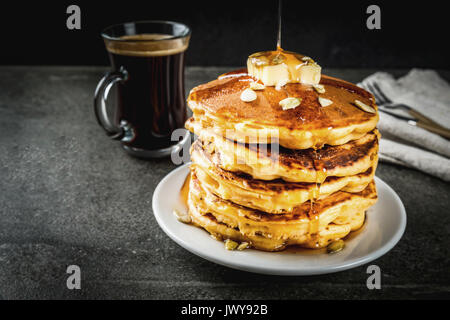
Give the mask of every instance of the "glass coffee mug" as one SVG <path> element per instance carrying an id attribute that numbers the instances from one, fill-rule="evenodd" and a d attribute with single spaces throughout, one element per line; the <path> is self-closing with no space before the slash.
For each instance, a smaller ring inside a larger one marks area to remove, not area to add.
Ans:
<path id="1" fill-rule="evenodd" d="M 186 25 L 180 23 L 164 21 L 144 21 L 120 24 L 108 27 L 101 33 L 110 58 L 112 70 L 103 77 L 96 88 L 94 105 L 96 118 L 109 137 L 120 141 L 127 152 L 135 156 L 147 158 L 164 157 L 180 149 L 189 138 L 187 131 L 180 141 L 172 141 L 171 137 L 173 130 L 183 127 L 187 117 L 185 100 L 184 77 L 185 52 L 188 47 L 191 31 Z M 115 118 L 111 119 L 107 112 L 106 101 L 110 90 L 115 84 L 117 88 L 117 106 Z"/>

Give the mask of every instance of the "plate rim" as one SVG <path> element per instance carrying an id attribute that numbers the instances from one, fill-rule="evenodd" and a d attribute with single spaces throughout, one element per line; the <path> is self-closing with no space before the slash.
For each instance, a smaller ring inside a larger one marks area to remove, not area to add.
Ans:
<path id="1" fill-rule="evenodd" d="M 391 238 L 386 244 L 361 258 L 354 258 L 337 265 L 317 268 L 282 268 L 272 269 L 265 267 L 260 267 L 257 265 L 250 266 L 241 264 L 237 261 L 224 260 L 213 255 L 206 254 L 194 247 L 188 245 L 184 239 L 180 237 L 169 228 L 167 226 L 157 212 L 157 199 L 164 185 L 169 180 L 179 172 L 188 169 L 192 162 L 188 162 L 174 169 L 164 176 L 155 189 L 152 198 L 152 210 L 159 226 L 169 238 L 186 250 L 208 261 L 227 267 L 238 270 L 268 275 L 289 276 L 301 276 L 316 275 L 334 273 L 354 268 L 366 264 L 379 258 L 395 247 L 402 237 L 406 229 L 407 221 L 406 211 L 403 203 L 397 193 L 385 182 L 380 178 L 375 176 L 376 185 L 382 185 L 392 194 L 395 201 L 400 206 L 400 223 L 399 227 Z"/>

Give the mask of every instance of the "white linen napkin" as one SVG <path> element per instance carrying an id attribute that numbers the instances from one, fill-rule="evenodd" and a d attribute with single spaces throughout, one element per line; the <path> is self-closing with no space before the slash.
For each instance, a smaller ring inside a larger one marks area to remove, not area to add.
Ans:
<path id="1" fill-rule="evenodd" d="M 419 127 L 408 124 L 407 122 L 384 113 L 380 111 L 380 119 L 378 127 L 382 135 L 380 143 L 380 160 L 406 166 L 420 170 L 440 178 L 446 181 L 450 181 L 450 142 L 444 138 Z M 394 102 L 405 104 L 427 116 L 442 126 L 450 129 L 450 85 L 434 71 L 428 70 L 412 69 L 406 76 L 396 79 L 386 72 L 378 72 L 366 78 L 358 85 L 365 88 L 364 83 L 375 81 L 386 96 Z M 391 110 L 402 114 L 403 110 Z"/>

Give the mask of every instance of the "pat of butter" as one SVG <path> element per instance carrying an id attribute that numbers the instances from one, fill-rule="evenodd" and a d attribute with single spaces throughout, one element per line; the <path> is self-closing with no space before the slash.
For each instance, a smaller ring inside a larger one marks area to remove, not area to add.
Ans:
<path id="1" fill-rule="evenodd" d="M 249 57 L 247 61 L 247 67 L 249 75 L 263 82 L 265 86 L 275 86 L 279 87 L 284 85 L 287 83 L 300 83 L 312 85 L 320 83 L 321 73 L 321 67 L 311 59 L 298 54 L 285 51 L 269 51 L 254 54 Z"/>
<path id="2" fill-rule="evenodd" d="M 279 83 L 285 82 L 283 83 L 289 82 L 290 77 L 289 72 L 287 65 L 283 63 L 277 65 L 257 66 L 251 63 L 249 58 L 248 64 L 247 62 L 248 73 L 255 78 L 263 82 L 265 86 L 275 86 Z"/>

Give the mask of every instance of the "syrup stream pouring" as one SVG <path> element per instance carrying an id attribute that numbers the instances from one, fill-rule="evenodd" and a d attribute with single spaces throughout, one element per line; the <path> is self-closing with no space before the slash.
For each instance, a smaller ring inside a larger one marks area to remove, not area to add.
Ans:
<path id="1" fill-rule="evenodd" d="M 282 5 L 282 0 L 279 0 L 278 3 L 278 26 L 277 43 L 277 50 L 280 50 L 281 48 L 281 23 Z"/>

